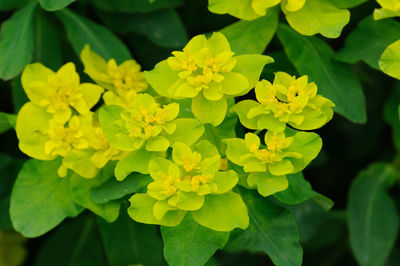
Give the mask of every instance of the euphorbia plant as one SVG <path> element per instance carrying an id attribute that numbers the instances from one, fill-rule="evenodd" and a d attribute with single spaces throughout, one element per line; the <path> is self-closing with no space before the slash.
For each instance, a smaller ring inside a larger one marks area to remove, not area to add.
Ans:
<path id="1" fill-rule="evenodd" d="M 41 64 L 28 65 L 22 73 L 22 85 L 30 101 L 23 106 L 18 114 L 16 128 L 20 149 L 35 160 L 54 161 L 48 175 L 56 174 L 62 179 L 71 179 L 72 204 L 86 208 L 112 222 L 117 218 L 118 212 L 111 215 L 102 209 L 111 207 L 109 202 L 102 206 L 98 204 L 82 204 L 80 200 L 75 200 L 74 191 L 80 191 L 85 179 L 93 179 L 97 185 L 114 178 L 121 182 L 129 175 L 142 185 L 131 197 L 129 210 L 123 209 L 135 222 L 173 227 L 179 226 L 183 220 L 192 220 L 200 226 L 216 232 L 229 232 L 236 228 L 247 230 L 250 220 L 246 203 L 237 187 L 243 187 L 247 190 L 257 189 L 263 198 L 285 190 L 290 185 L 286 176 L 301 172 L 318 154 L 322 146 L 322 141 L 316 133 L 299 131 L 319 129 L 332 118 L 334 103 L 318 94 L 316 83 L 308 83 L 307 75 L 299 78 L 277 71 L 273 84 L 265 80 L 259 81 L 261 72 L 266 64 L 273 62 L 271 57 L 256 54 L 236 55 L 231 49 L 228 41 L 222 33 L 214 33 L 210 38 L 200 35 L 195 37 L 180 51 L 173 52 L 171 57 L 157 64 L 152 71 L 140 72 L 140 66 L 132 59 L 119 64 L 113 59 L 106 61 L 87 45 L 81 53 L 84 70 L 97 84 L 81 83 L 73 63 L 67 63 L 55 73 Z M 225 125 L 238 117 L 243 125 L 254 132 L 239 136 L 233 128 Z M 245 96 L 255 88 L 257 100 L 241 100 L 235 103 L 235 96 Z M 25 232 L 16 222 L 15 229 Z M 34 234 L 45 233 L 50 227 Z M 84 199 L 92 196 L 80 194 Z M 119 205 L 120 199 L 116 198 L 115 204 Z"/>

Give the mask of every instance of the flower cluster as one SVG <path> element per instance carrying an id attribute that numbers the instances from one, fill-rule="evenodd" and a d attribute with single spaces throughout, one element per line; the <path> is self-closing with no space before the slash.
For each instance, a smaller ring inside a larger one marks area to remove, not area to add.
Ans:
<path id="1" fill-rule="evenodd" d="M 241 101 L 232 108 L 238 115 L 242 124 L 249 129 L 268 129 L 277 132 L 283 131 L 287 124 L 294 128 L 302 130 L 312 130 L 320 128 L 332 118 L 334 105 L 329 99 L 317 94 L 317 87 L 315 83 L 308 83 L 308 76 L 303 76 L 297 79 L 289 74 L 278 71 L 272 84 L 268 80 L 263 80 L 257 83 L 255 90 L 257 101 L 251 100 Z"/>
<path id="2" fill-rule="evenodd" d="M 183 99 L 187 98 L 192 99 L 191 104 L 191 108 L 194 115 L 203 123 L 210 123 L 217 127 L 224 120 L 227 110 L 227 97 L 246 95 L 255 85 L 265 64 L 273 62 L 271 57 L 259 55 L 244 55 L 236 56 L 231 50 L 229 43 L 223 34 L 219 33 L 214 33 L 211 38 L 207 39 L 204 35 L 200 35 L 193 38 L 185 47 L 182 52 L 178 51 L 172 53 L 173 56 L 157 64 L 153 71 L 145 72 L 145 77 L 150 84 L 156 91 L 160 95 L 174 99 Z"/>
<path id="3" fill-rule="evenodd" d="M 280 4 L 283 11 L 290 26 L 301 34 L 309 36 L 319 33 L 328 38 L 335 38 L 339 37 L 343 28 L 350 21 L 350 12 L 336 6 L 334 2 L 319 0 L 209 0 L 208 8 L 212 12 L 219 14 L 230 14 L 241 19 L 248 20 L 253 20 L 266 15 L 270 12 L 275 12 L 274 7 Z"/>
<path id="4" fill-rule="evenodd" d="M 187 145 L 176 141 L 172 151 L 172 161 L 161 158 L 152 159 L 149 164 L 150 176 L 154 181 L 149 184 L 147 193 L 137 193 L 130 199 L 132 206 L 128 212 L 134 220 L 145 223 L 152 223 L 170 226 L 178 225 L 189 211 L 194 220 L 200 224 L 217 231 L 230 231 L 237 227 L 244 229 L 248 226 L 249 220 L 246 208 L 239 194 L 231 191 L 238 181 L 238 175 L 234 170 L 220 171 L 221 158 L 215 146 L 205 139 L 194 145 L 192 149 Z M 235 215 L 226 210 L 235 209 Z M 224 208 L 219 209 L 220 205 Z M 219 218 L 215 219 L 218 214 Z"/>
<path id="5" fill-rule="evenodd" d="M 98 101 L 103 91 L 102 87 L 88 83 L 80 83 L 80 79 L 72 62 L 61 67 L 56 73 L 41 64 L 37 63 L 26 67 L 21 77 L 22 85 L 30 101 L 22 107 L 17 117 L 16 130 L 19 141 L 19 146 L 22 151 L 31 157 L 41 160 L 52 160 L 60 156 L 64 159 L 58 171 L 59 176 L 66 176 L 68 168 L 87 178 L 95 177 L 100 169 L 110 160 L 119 158 L 120 152 L 110 147 L 99 125 L 94 118 L 94 113 L 90 110 Z"/>
<path id="6" fill-rule="evenodd" d="M 132 173 L 141 173 L 137 178 L 148 178 L 146 193 L 136 193 L 130 199 L 129 215 L 137 222 L 172 226 L 179 225 L 186 215 L 190 215 L 198 224 L 217 231 L 230 231 L 236 228 L 244 229 L 250 224 L 246 205 L 241 196 L 234 188 L 238 183 L 248 188 L 256 188 L 262 196 L 268 196 L 288 188 L 287 175 L 302 171 L 319 153 L 323 142 L 317 134 L 298 130 L 313 130 L 326 124 L 333 116 L 333 103 L 317 93 L 317 85 L 308 82 L 307 76 L 296 78 L 281 72 L 276 73 L 274 83 L 264 80 L 259 81 L 262 70 L 266 64 L 273 62 L 271 57 L 260 55 L 234 55 L 224 34 L 215 33 L 208 39 L 203 35 L 194 37 L 181 51 L 172 52 L 172 56 L 156 65 L 153 70 L 142 72 L 140 66 L 133 60 L 128 60 L 119 65 L 112 59 L 107 61 L 86 46 L 81 53 L 84 70 L 97 84 L 81 83 L 72 63 L 66 64 L 56 73 L 40 64 L 28 65 L 22 74 L 22 85 L 31 101 L 25 104 L 18 115 L 16 128 L 20 149 L 29 156 L 41 160 L 53 160 L 61 156 L 62 163 L 58 170 L 59 176 L 68 176 L 68 168 L 85 178 L 93 178 L 111 160 L 116 160 L 114 175 L 119 182 Z M 238 139 L 230 121 L 238 120 L 246 127 L 256 131 Z M 257 100 L 244 100 L 234 104 L 234 97 L 245 95 L 254 88 Z M 296 8 L 295 1 L 283 1 L 288 9 Z M 253 1 L 256 8 L 267 7 L 262 1 Z M 266 129 L 263 144 L 257 134 Z M 93 111 L 102 96 L 105 103 Z"/>

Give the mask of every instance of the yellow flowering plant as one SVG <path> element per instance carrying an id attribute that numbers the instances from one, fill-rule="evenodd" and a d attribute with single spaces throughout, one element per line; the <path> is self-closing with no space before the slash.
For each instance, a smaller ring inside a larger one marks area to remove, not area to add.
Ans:
<path id="1" fill-rule="evenodd" d="M 17 218 L 25 214 L 13 209 L 19 203 L 13 203 L 12 211 L 16 229 L 28 236 L 40 235 L 58 224 L 66 217 L 74 217 L 87 208 L 110 223 L 118 219 L 121 203 L 129 196 L 130 206 L 124 212 L 136 223 L 160 225 L 163 230 L 179 230 L 181 235 L 189 224 L 218 238 L 222 247 L 231 232 L 252 230 L 251 199 L 261 195 L 261 199 L 284 191 L 292 185 L 289 176 L 299 174 L 318 154 L 322 146 L 322 140 L 316 133 L 297 131 L 318 129 L 332 119 L 334 103 L 317 93 L 317 86 L 305 76 L 298 78 L 283 72 L 276 72 L 273 83 L 261 78 L 264 67 L 275 61 L 267 55 L 234 53 L 225 34 L 217 32 L 210 35 L 199 35 L 192 38 L 181 51 L 173 51 L 170 57 L 156 64 L 152 70 L 142 71 L 140 66 L 134 59 L 120 60 L 103 57 L 97 53 L 98 49 L 86 44 L 80 52 L 83 70 L 94 82 L 82 82 L 73 62 L 67 63 L 56 72 L 39 63 L 28 64 L 22 73 L 21 84 L 29 100 L 20 110 L 16 118 L 16 130 L 20 150 L 33 159 L 25 163 L 16 186 L 15 196 L 25 194 L 24 180 L 36 175 L 43 178 L 43 188 L 56 190 L 49 201 L 40 196 L 43 206 L 55 214 L 44 226 L 37 224 L 28 230 Z M 259 16 L 281 1 L 271 2 L 254 1 L 252 6 Z M 282 6 L 292 13 L 308 4 L 282 0 Z M 248 129 L 256 131 L 243 134 L 234 129 L 239 122 Z M 256 100 L 249 98 L 254 89 Z"/>
<path id="2" fill-rule="evenodd" d="M 394 194 L 399 180 L 400 144 L 400 86 L 393 78 L 400 79 L 400 0 L 120 0 L 116 1 L 2 0 L 0 4 L 1 21 L 0 36 L 0 136 L 2 145 L 0 163 L 0 265 L 149 265 L 153 266 L 248 265 L 270 264 L 288 266 L 337 264 L 398 265 L 397 237 L 399 226 L 399 202 Z M 372 160 L 380 162 L 373 163 L 351 180 L 352 176 Z M 332 209 L 334 202 L 315 190 L 323 192 L 339 203 Z"/>
<path id="3" fill-rule="evenodd" d="M 236 228 L 246 229 L 250 223 L 246 205 L 239 193 L 234 192 L 240 176 L 242 185 L 248 188 L 256 188 L 261 195 L 265 197 L 286 189 L 289 185 L 286 175 L 299 173 L 317 156 L 323 144 L 317 133 L 299 132 L 288 127 L 304 130 L 313 130 L 321 127 L 332 118 L 334 103 L 317 93 L 317 85 L 308 82 L 307 76 L 296 78 L 283 72 L 276 72 L 273 84 L 266 80 L 258 81 L 263 67 L 274 60 L 270 57 L 259 55 L 236 55 L 232 52 L 228 41 L 222 33 L 215 33 L 208 39 L 203 35 L 196 36 L 180 51 L 172 52 L 172 56 L 156 65 L 154 69 L 143 73 L 140 66 L 133 59 L 117 64 L 113 58 L 106 61 L 86 44 L 81 53 L 84 70 L 97 84 L 81 83 L 73 63 L 64 64 L 56 73 L 40 64 L 27 65 L 22 75 L 22 85 L 31 101 L 22 107 L 17 117 L 16 128 L 20 149 L 32 158 L 60 162 L 57 171 L 58 176 L 65 177 L 76 175 L 101 181 L 106 173 L 113 169 L 115 178 L 121 182 L 132 174 L 144 179 L 147 189 L 146 193 L 136 193 L 131 197 L 128 212 L 132 219 L 138 222 L 168 226 L 178 226 L 189 214 L 197 224 L 219 232 L 229 232 Z M 236 113 L 244 127 L 258 131 L 240 138 L 227 127 Z M 245 95 L 254 88 L 257 100 L 243 100 L 233 105 L 233 97 Z M 263 129 L 267 129 L 263 145 L 257 135 Z M 99 101 L 102 94 L 104 102 L 98 109 L 92 110 Z M 91 210 L 100 214 L 98 207 L 89 204 Z M 112 166 L 108 161 L 117 161 Z M 106 219 L 115 219 L 103 214 Z M 31 120 L 33 113 L 37 119 Z"/>

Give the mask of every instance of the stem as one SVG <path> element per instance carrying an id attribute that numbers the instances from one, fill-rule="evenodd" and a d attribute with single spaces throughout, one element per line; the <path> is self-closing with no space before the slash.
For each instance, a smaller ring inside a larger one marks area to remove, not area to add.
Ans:
<path id="1" fill-rule="evenodd" d="M 218 149 L 218 142 L 214 131 L 214 127 L 212 125 L 208 124 L 206 124 L 205 127 L 207 134 L 208 136 L 209 134 L 210 140 Z"/>

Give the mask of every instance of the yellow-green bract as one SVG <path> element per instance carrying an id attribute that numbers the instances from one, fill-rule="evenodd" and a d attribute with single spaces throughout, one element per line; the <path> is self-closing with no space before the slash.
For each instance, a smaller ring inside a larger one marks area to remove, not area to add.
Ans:
<path id="1" fill-rule="evenodd" d="M 85 67 L 84 71 L 97 83 L 107 90 L 103 96 L 106 105 L 119 105 L 123 107 L 130 108 L 133 100 L 137 93 L 145 91 L 148 87 L 148 85 L 144 78 L 144 75 L 139 64 L 138 65 L 134 59 L 124 61 L 121 65 L 117 65 L 115 59 L 111 59 L 106 62 L 103 58 L 90 49 L 90 45 L 86 45 L 81 53 L 81 60 Z"/>
<path id="2" fill-rule="evenodd" d="M 265 15 L 271 7 L 281 4 L 282 9 L 290 26 L 301 34 L 309 36 L 319 33 L 324 36 L 330 38 L 335 38 L 339 37 L 343 28 L 350 21 L 350 12 L 344 9 L 340 9 L 330 2 L 323 0 L 209 0 L 209 5 L 208 7 L 210 11 L 219 14 L 230 14 L 241 19 L 248 20 L 252 20 Z"/>
<path id="3" fill-rule="evenodd" d="M 398 40 L 387 47 L 381 56 L 379 62 L 379 66 L 382 71 L 388 75 L 398 79 L 400 79 L 400 68 L 399 70 L 400 64 L 400 40 Z"/>
<path id="4" fill-rule="evenodd" d="M 175 143 L 172 153 L 172 161 L 160 158 L 155 158 L 150 161 L 149 166 L 150 175 L 154 181 L 147 186 L 147 193 L 136 194 L 130 199 L 131 205 L 128 211 L 131 217 L 138 222 L 171 226 L 179 225 L 185 215 L 191 215 L 197 223 L 217 231 L 230 231 L 237 227 L 244 229 L 248 226 L 249 220 L 246 207 L 239 194 L 230 191 L 238 181 L 238 176 L 233 170 L 219 171 L 221 158 L 215 146 L 207 141 L 200 141 L 192 149 L 187 145 L 180 142 Z"/>
<path id="5" fill-rule="evenodd" d="M 30 64 L 24 69 L 21 79 L 23 87 L 30 101 L 23 106 L 17 116 L 16 129 L 20 149 L 29 156 L 41 160 L 52 160 L 60 156 L 64 158 L 59 169 L 59 176 L 67 176 L 67 169 L 71 169 L 86 178 L 94 178 L 100 169 L 110 160 L 118 159 L 121 155 L 120 151 L 110 147 L 108 142 L 90 110 L 98 101 L 103 90 L 100 86 L 88 83 L 80 84 L 80 80 L 73 63 L 69 63 L 60 68 L 56 73 L 40 64 Z"/>
<path id="6" fill-rule="evenodd" d="M 266 129 L 278 132 L 283 131 L 287 124 L 297 129 L 304 130 L 313 130 L 321 127 L 331 120 L 333 113 L 334 104 L 329 99 L 317 94 L 317 87 L 315 83 L 308 83 L 308 76 L 303 76 L 297 79 L 294 77 L 282 72 L 276 72 L 273 84 L 265 80 L 260 81 L 256 86 L 255 90 L 257 101 L 251 100 L 240 101 L 231 110 L 237 113 L 242 124 L 249 129 Z"/>
<path id="7" fill-rule="evenodd" d="M 379 3 L 382 8 L 374 10 L 373 16 L 375 20 L 378 20 L 387 18 L 400 16 L 400 1 L 398 0 L 377 0 L 378 4 Z"/>
<path id="8" fill-rule="evenodd" d="M 179 99 L 192 98 L 192 104 L 191 108 L 194 115 L 203 123 L 209 123 L 215 126 L 219 125 L 225 117 L 227 109 L 227 97 L 239 96 L 248 93 L 255 85 L 265 64 L 273 62 L 271 57 L 260 55 L 243 55 L 235 56 L 231 49 L 227 40 L 223 34 L 219 33 L 214 33 L 211 38 L 207 39 L 204 35 L 199 35 L 190 40 L 183 50 L 172 52 L 173 56 L 157 64 L 153 71 L 144 72 L 146 79 L 155 90 L 160 95 L 174 99 Z"/>
<path id="9" fill-rule="evenodd" d="M 229 160 L 238 165 L 243 167 L 244 171 L 250 173 L 247 178 L 247 182 L 250 187 L 256 187 L 261 195 L 268 196 L 277 192 L 284 190 L 288 187 L 287 174 L 293 174 L 302 171 L 318 154 L 322 146 L 322 141 L 317 134 L 308 132 L 298 132 L 292 130 L 285 134 L 284 132 L 276 133 L 269 131 L 266 133 L 264 138 L 266 146 L 261 145 L 259 137 L 252 133 L 247 133 L 245 139 L 233 138 L 224 140 L 227 145 L 226 155 Z"/>

